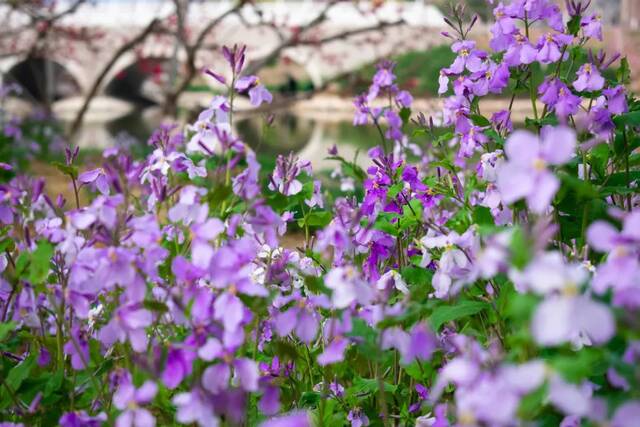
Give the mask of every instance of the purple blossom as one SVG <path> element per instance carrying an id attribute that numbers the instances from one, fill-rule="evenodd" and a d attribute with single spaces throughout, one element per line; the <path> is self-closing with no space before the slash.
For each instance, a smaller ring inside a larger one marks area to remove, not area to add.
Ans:
<path id="1" fill-rule="evenodd" d="M 83 173 L 78 176 L 78 181 L 82 184 L 94 184 L 97 189 L 104 195 L 108 195 L 110 191 L 109 188 L 109 184 L 107 175 L 104 169 L 98 168 Z"/>
<path id="2" fill-rule="evenodd" d="M 603 92 L 607 100 L 608 110 L 613 114 L 621 114 L 627 112 L 628 108 L 626 100 L 626 92 L 624 86 L 619 85 L 613 88 L 606 88 Z"/>
<path id="3" fill-rule="evenodd" d="M 597 68 L 593 65 L 588 62 L 580 67 L 577 73 L 578 78 L 574 81 L 573 86 L 576 90 L 580 92 L 585 91 L 597 91 L 603 88 L 605 82 L 603 77 L 600 74 Z"/>
<path id="4" fill-rule="evenodd" d="M 481 50 L 475 49 L 476 43 L 473 41 L 464 40 L 455 42 L 452 46 L 452 50 L 458 55 L 451 66 L 446 71 L 452 74 L 461 74 L 466 69 L 473 73 L 480 71 L 487 54 Z"/>
<path id="5" fill-rule="evenodd" d="M 145 328 L 151 325 L 152 321 L 152 314 L 147 310 L 134 305 L 117 308 L 112 318 L 107 325 L 100 330 L 99 337 L 100 341 L 108 348 L 117 342 L 123 343 L 128 340 L 135 352 L 141 352 L 146 350 L 148 340 Z"/>
<path id="6" fill-rule="evenodd" d="M 302 183 L 296 179 L 302 171 L 310 175 L 311 173 L 311 164 L 307 161 L 301 161 L 291 153 L 290 155 L 286 157 L 281 155 L 278 156 L 275 168 L 270 180 L 269 189 L 273 191 L 277 191 L 287 196 L 298 194 L 302 189 Z"/>
<path id="7" fill-rule="evenodd" d="M 547 33 L 539 39 L 537 46 L 538 52 L 536 56 L 536 60 L 543 64 L 548 64 L 556 62 L 562 58 L 562 53 L 561 51 L 564 47 L 572 42 L 573 36 L 560 33 Z"/>
<path id="8" fill-rule="evenodd" d="M 525 197 L 529 206 L 534 212 L 541 213 L 549 207 L 552 199 L 559 187 L 559 180 L 547 169 L 547 165 L 560 165 L 565 163 L 573 157 L 576 144 L 576 137 L 573 131 L 566 127 L 544 128 L 541 141 L 537 136 L 525 131 L 515 131 L 507 140 L 505 144 L 505 150 L 508 160 L 498 172 L 497 185 L 505 203 L 510 204 Z"/>
<path id="9" fill-rule="evenodd" d="M 195 388 L 190 391 L 177 394 L 173 397 L 172 402 L 177 406 L 176 417 L 177 421 L 184 424 L 195 423 L 200 427 L 218 427 L 220 421 L 216 416 L 211 402 L 203 391 Z"/>
<path id="10" fill-rule="evenodd" d="M 272 94 L 266 89 L 264 85 L 260 84 L 258 78 L 255 76 L 243 76 L 238 79 L 235 84 L 235 89 L 241 93 L 248 93 L 252 106 L 259 106 L 263 103 L 270 103 L 274 100 Z"/>
<path id="11" fill-rule="evenodd" d="M 82 410 L 81 411 L 67 412 L 62 415 L 59 421 L 60 427 L 101 427 L 107 420 L 107 415 L 103 412 L 100 413 L 94 416 L 89 415 L 86 411 Z"/>
<path id="12" fill-rule="evenodd" d="M 538 91 L 541 101 L 547 106 L 550 111 L 555 111 L 560 118 L 565 119 L 570 115 L 575 114 L 578 110 L 580 103 L 580 98 L 574 95 L 566 85 L 556 78 L 548 78 L 539 86 Z"/>
<path id="13" fill-rule="evenodd" d="M 145 405 L 151 402 L 157 393 L 157 386 L 154 382 L 150 381 L 145 382 L 139 389 L 132 384 L 130 375 L 127 371 L 123 376 L 113 396 L 113 405 L 118 409 L 123 411 L 116 420 L 116 427 L 154 427 L 156 423 L 155 418 L 149 410 L 139 407 Z"/>

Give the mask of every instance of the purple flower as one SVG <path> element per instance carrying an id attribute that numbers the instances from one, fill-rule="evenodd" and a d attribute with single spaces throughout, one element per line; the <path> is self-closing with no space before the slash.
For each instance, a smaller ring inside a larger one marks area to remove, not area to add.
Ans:
<path id="1" fill-rule="evenodd" d="M 562 58 L 562 54 L 561 49 L 572 42 L 573 36 L 560 33 L 547 33 L 539 39 L 537 46 L 538 52 L 536 58 L 541 64 L 548 64 L 556 62 Z"/>
<path id="2" fill-rule="evenodd" d="M 309 207 L 313 207 L 317 206 L 322 209 L 324 207 L 324 203 L 321 191 L 321 180 L 314 180 L 313 185 L 313 192 L 311 198 L 305 200 L 305 204 L 309 206 Z"/>
<path id="3" fill-rule="evenodd" d="M 613 300 L 614 304 L 633 308 L 640 307 L 640 283 L 638 279 L 640 272 L 640 262 L 638 258 L 640 247 L 640 211 L 635 210 L 624 218 L 622 231 L 618 232 L 613 226 L 603 221 L 597 221 L 591 224 L 587 232 L 587 240 L 594 250 L 608 253 L 607 260 L 597 268 L 593 282 L 593 288 L 597 293 L 602 294 L 609 288 L 613 288 L 614 296 Z"/>
<path id="4" fill-rule="evenodd" d="M 195 349 L 188 345 L 186 345 L 181 347 L 175 346 L 170 347 L 168 351 L 165 366 L 161 376 L 163 382 L 168 389 L 173 389 L 179 386 L 185 377 L 191 374 L 193 361 L 196 359 Z"/>
<path id="5" fill-rule="evenodd" d="M 294 412 L 274 418 L 268 420 L 259 425 L 261 427 L 310 427 L 311 425 L 309 418 L 306 412 L 300 412 Z"/>
<path id="6" fill-rule="evenodd" d="M 624 86 L 620 85 L 615 87 L 605 89 L 603 92 L 606 98 L 609 112 L 613 114 L 621 114 L 627 112 L 628 108 L 626 100 L 626 92 Z"/>
<path id="7" fill-rule="evenodd" d="M 347 420 L 351 422 L 351 427 L 361 427 L 369 425 L 369 420 L 365 413 L 359 408 L 355 408 L 350 410 L 347 416 Z"/>
<path id="8" fill-rule="evenodd" d="M 585 382 L 581 386 L 565 382 L 559 375 L 554 375 L 549 382 L 549 401 L 564 414 L 578 416 L 585 416 L 590 413 L 591 407 L 592 386 Z"/>
<path id="9" fill-rule="evenodd" d="M 254 200 L 261 190 L 259 179 L 260 165 L 256 158 L 254 151 L 249 151 L 246 156 L 247 168 L 232 179 L 232 187 L 235 194 L 246 200 Z"/>
<path id="10" fill-rule="evenodd" d="M 82 410 L 83 411 L 77 411 L 64 413 L 60 418 L 59 423 L 61 427 L 102 427 L 107 420 L 107 416 L 103 411 L 97 415 L 93 416 L 89 415 L 86 411 Z"/>
<path id="11" fill-rule="evenodd" d="M 325 285 L 332 290 L 332 304 L 334 308 L 341 309 L 345 308 L 356 302 L 365 305 L 369 303 L 373 297 L 373 288 L 367 282 L 363 280 L 358 271 L 352 266 L 336 267 L 329 271 L 325 277 Z"/>
<path id="12" fill-rule="evenodd" d="M 547 164 L 554 165 L 560 165 L 565 163 L 573 157 L 576 144 L 576 135 L 571 129 L 564 127 L 552 128 L 548 127 L 543 129 L 541 141 L 537 136 L 526 131 L 515 131 L 507 140 L 505 144 L 505 150 L 508 160 L 500 169 L 498 173 L 497 185 L 505 203 L 510 204 L 525 197 L 530 208 L 537 213 L 541 213 L 549 207 L 552 199 L 559 187 L 559 181 L 547 168 Z"/>
<path id="13" fill-rule="evenodd" d="M 296 179 L 301 172 L 305 172 L 310 175 L 311 173 L 311 165 L 309 161 L 301 161 L 291 153 L 289 156 L 279 155 L 276 161 L 276 165 L 273 173 L 271 176 L 268 188 L 273 191 L 277 191 L 287 196 L 298 194 L 302 189 L 302 183 Z"/>
<path id="14" fill-rule="evenodd" d="M 575 114 L 578 110 L 580 103 L 580 98 L 574 95 L 566 85 L 556 78 L 548 78 L 539 86 L 538 91 L 541 101 L 547 106 L 550 111 L 555 111 L 560 118 L 564 119 L 570 115 Z"/>
<path id="15" fill-rule="evenodd" d="M 104 169 L 98 168 L 83 173 L 78 176 L 78 181 L 83 184 L 94 184 L 97 189 L 104 195 L 108 195 L 110 191 L 109 186 L 108 178 Z"/>
<path id="16" fill-rule="evenodd" d="M 427 400 L 429 396 L 428 389 L 424 385 L 420 384 L 415 384 L 415 390 L 418 395 L 418 401 L 410 405 L 409 409 L 408 409 L 410 413 L 413 413 L 419 411 L 421 407 L 423 402 Z"/>
<path id="17" fill-rule="evenodd" d="M 578 346 L 584 345 L 602 344 L 608 341 L 615 333 L 615 321 L 607 306 L 601 303 L 597 302 L 586 296 L 559 295 L 549 297 L 539 304 L 535 311 L 532 321 L 532 335 L 538 344 L 544 346 L 553 346 L 562 344 L 566 342 L 572 342 Z"/>
<path id="18" fill-rule="evenodd" d="M 99 337 L 100 341 L 108 348 L 117 342 L 123 343 L 128 340 L 135 352 L 141 352 L 146 350 L 148 340 L 145 328 L 151 325 L 152 321 L 152 316 L 151 312 L 143 308 L 138 308 L 137 305 L 122 306 L 116 309 L 111 320 L 100 330 Z"/>
<path id="19" fill-rule="evenodd" d="M 248 93 L 252 106 L 260 106 L 263 102 L 270 103 L 272 102 L 273 98 L 270 92 L 261 84 L 256 76 L 243 76 L 238 79 L 235 84 L 235 89 L 241 93 Z"/>
<path id="20" fill-rule="evenodd" d="M 404 90 L 397 93 L 395 99 L 396 101 L 401 107 L 406 108 L 410 108 L 413 102 L 413 98 L 409 92 Z"/>
<path id="21" fill-rule="evenodd" d="M 451 66 L 446 71 L 452 74 L 461 74 L 465 68 L 472 73 L 480 71 L 487 56 L 487 54 L 481 50 L 475 49 L 476 44 L 475 41 L 464 40 L 455 42 L 452 46 L 452 51 L 458 54 L 458 55 Z"/>
<path id="22" fill-rule="evenodd" d="M 158 387 L 153 381 L 146 381 L 140 388 L 136 388 L 131 381 L 130 373 L 126 372 L 120 382 L 117 389 L 113 395 L 113 403 L 115 407 L 123 412 L 116 418 L 116 427 L 154 427 L 156 423 L 153 415 L 148 410 L 139 406 L 150 403 L 156 395 Z"/>
<path id="23" fill-rule="evenodd" d="M 74 325 L 70 335 L 70 340 L 65 344 L 63 349 L 65 354 L 70 356 L 73 369 L 78 370 L 82 370 L 88 367 L 88 364 L 90 360 L 89 351 L 89 344 L 85 332 L 80 329 L 79 327 Z"/>
<path id="24" fill-rule="evenodd" d="M 259 373 L 258 366 L 255 361 L 247 358 L 238 358 L 234 357 L 233 352 L 236 346 L 234 342 L 229 342 L 221 343 L 218 339 L 210 337 L 207 341 L 204 346 L 198 350 L 198 356 L 202 359 L 208 361 L 219 359 L 225 362 L 212 365 L 206 368 L 203 374 L 203 386 L 212 393 L 216 394 L 228 388 L 232 367 L 240 387 L 246 391 L 257 391 L 258 387 Z"/>
<path id="25" fill-rule="evenodd" d="M 215 415 L 214 409 L 211 401 L 204 392 L 196 388 L 188 392 L 180 393 L 173 397 L 172 402 L 177 406 L 176 417 L 177 421 L 184 424 L 196 423 L 200 427 L 219 427 L 219 420 Z"/>
<path id="26" fill-rule="evenodd" d="M 611 427 L 634 427 L 634 425 L 640 417 L 640 401 L 636 400 L 632 400 L 626 402 L 618 407 L 615 412 L 611 421 Z"/>
<path id="27" fill-rule="evenodd" d="M 513 37 L 513 42 L 510 43 L 504 55 L 504 62 L 511 67 L 518 66 L 524 64 L 530 64 L 536 60 L 539 51 L 534 47 L 526 37 L 519 32 L 516 32 Z"/>
<path id="28" fill-rule="evenodd" d="M 578 78 L 573 82 L 573 87 L 580 92 L 585 91 L 596 91 L 602 89 L 605 83 L 604 79 L 600 74 L 597 68 L 593 64 L 587 63 L 580 67 L 577 73 Z"/>
<path id="29" fill-rule="evenodd" d="M 602 29 L 602 25 L 601 20 L 599 15 L 595 14 L 581 16 L 580 25 L 584 35 L 587 37 L 595 38 L 601 41 L 603 40 Z"/>

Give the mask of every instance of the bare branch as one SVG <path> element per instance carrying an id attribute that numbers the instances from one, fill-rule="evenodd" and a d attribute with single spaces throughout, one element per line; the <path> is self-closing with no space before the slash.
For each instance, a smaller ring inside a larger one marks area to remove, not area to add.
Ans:
<path id="1" fill-rule="evenodd" d="M 156 28 L 161 21 L 160 19 L 155 18 L 136 36 L 120 47 L 112 56 L 93 83 L 92 87 L 86 96 L 83 104 L 69 130 L 69 136 L 71 137 L 75 135 L 81 126 L 84 116 L 97 92 L 109 72 L 113 67 L 120 57 L 146 39 Z"/>

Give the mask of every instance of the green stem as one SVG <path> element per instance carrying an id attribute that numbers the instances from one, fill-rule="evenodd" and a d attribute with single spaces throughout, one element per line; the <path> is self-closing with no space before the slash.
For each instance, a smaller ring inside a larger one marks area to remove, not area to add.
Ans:
<path id="1" fill-rule="evenodd" d="M 625 174 L 626 188 L 630 190 L 630 173 L 629 156 L 630 156 L 627 136 L 626 125 L 623 130 L 624 151 L 625 161 Z M 631 211 L 632 206 L 631 205 L 631 195 L 629 192 L 626 197 L 627 203 L 627 211 Z"/>

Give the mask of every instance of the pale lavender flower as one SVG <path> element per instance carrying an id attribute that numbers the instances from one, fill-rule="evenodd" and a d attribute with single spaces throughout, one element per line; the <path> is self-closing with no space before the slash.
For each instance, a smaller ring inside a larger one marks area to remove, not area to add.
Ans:
<path id="1" fill-rule="evenodd" d="M 549 206 L 552 199 L 559 187 L 559 180 L 547 169 L 547 165 L 560 165 L 565 163 L 573 157 L 576 144 L 576 136 L 573 130 L 565 127 L 547 128 L 542 131 L 542 141 L 535 135 L 526 131 L 515 131 L 507 140 L 505 144 L 505 150 L 508 160 L 499 170 L 497 178 L 497 185 L 505 203 L 510 204 L 520 199 L 525 198 L 530 209 L 537 213 L 543 213 Z"/>
<path id="2" fill-rule="evenodd" d="M 194 387 L 191 391 L 177 394 L 173 397 L 172 402 L 177 406 L 176 417 L 177 421 L 184 424 L 196 423 L 200 427 L 219 427 L 219 420 L 216 416 L 211 401 L 204 392 Z"/>
<path id="3" fill-rule="evenodd" d="M 140 388 L 136 388 L 131 381 L 131 375 L 127 372 L 123 376 L 113 396 L 113 405 L 118 409 L 123 411 L 116 419 L 116 427 L 154 427 L 156 423 L 155 418 L 147 409 L 140 407 L 151 402 L 156 395 L 158 387 L 153 381 L 146 381 Z"/>

